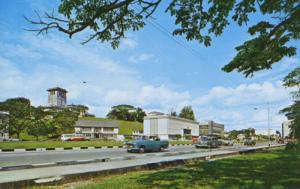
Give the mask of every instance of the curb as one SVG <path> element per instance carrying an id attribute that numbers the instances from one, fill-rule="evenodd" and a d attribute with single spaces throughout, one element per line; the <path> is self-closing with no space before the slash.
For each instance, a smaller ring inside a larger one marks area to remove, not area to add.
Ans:
<path id="1" fill-rule="evenodd" d="M 127 146 L 96 146 L 92 147 L 84 146 L 82 147 L 66 147 L 48 148 L 28 148 L 18 149 L 20 148 L 12 149 L 0 149 L 0 153 L 11 152 L 27 152 L 44 151 L 62 151 L 79 150 L 87 150 L 104 149 L 115 149 L 124 148 Z M 170 146 L 191 146 L 194 144 L 170 144 Z"/>
<path id="2" fill-rule="evenodd" d="M 90 147 L 84 146 L 82 147 L 68 147 L 50 148 L 30 148 L 18 149 L 20 148 L 12 149 L 0 149 L 0 153 L 11 152 L 26 152 L 43 151 L 62 151 L 79 150 L 86 150 L 103 149 L 108 149 L 108 148 L 112 149 L 125 148 L 125 146 L 100 146 Z"/>

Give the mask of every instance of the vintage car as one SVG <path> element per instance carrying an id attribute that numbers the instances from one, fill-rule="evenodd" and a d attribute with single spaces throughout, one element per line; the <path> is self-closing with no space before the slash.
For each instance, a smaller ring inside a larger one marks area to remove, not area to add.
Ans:
<path id="1" fill-rule="evenodd" d="M 220 145 L 227 146 L 233 146 L 234 144 L 235 143 L 231 140 L 221 139 L 217 141 L 221 142 L 220 143 Z"/>
<path id="2" fill-rule="evenodd" d="M 195 145 L 196 148 L 215 148 L 219 147 L 219 142 L 217 138 L 216 137 L 204 136 L 202 137 L 201 137 Z"/>
<path id="3" fill-rule="evenodd" d="M 153 139 L 155 140 L 138 140 L 126 142 L 127 152 L 137 152 L 142 153 L 150 151 L 163 151 L 169 147 L 169 142 L 167 141 L 162 140 L 158 139 Z"/>
<path id="4" fill-rule="evenodd" d="M 86 137 L 80 134 L 63 134 L 61 137 L 61 141 L 83 141 L 88 140 Z"/>
<path id="5" fill-rule="evenodd" d="M 251 138 L 245 138 L 244 141 L 244 145 L 248 145 L 252 146 L 256 145 L 256 141 Z"/>

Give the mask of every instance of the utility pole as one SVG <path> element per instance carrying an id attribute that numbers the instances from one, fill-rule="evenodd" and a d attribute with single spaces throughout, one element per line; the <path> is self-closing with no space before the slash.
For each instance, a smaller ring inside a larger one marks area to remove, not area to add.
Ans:
<path id="1" fill-rule="evenodd" d="M 268 121 L 268 145 L 270 148 L 270 104 L 271 103 L 267 102 L 267 107 Z"/>

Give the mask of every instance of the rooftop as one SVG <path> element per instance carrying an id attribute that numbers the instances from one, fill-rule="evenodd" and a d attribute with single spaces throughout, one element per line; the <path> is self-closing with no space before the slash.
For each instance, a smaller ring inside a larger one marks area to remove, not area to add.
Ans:
<path id="1" fill-rule="evenodd" d="M 69 92 L 67 90 L 59 87 L 53 87 L 55 88 L 50 88 L 47 90 L 48 92 L 53 91 L 62 91 L 66 93 Z"/>
<path id="2" fill-rule="evenodd" d="M 118 122 L 114 121 L 102 121 L 86 120 L 79 120 L 75 123 L 74 127 L 97 127 L 102 128 L 100 127 L 113 128 L 118 128 L 119 126 Z"/>

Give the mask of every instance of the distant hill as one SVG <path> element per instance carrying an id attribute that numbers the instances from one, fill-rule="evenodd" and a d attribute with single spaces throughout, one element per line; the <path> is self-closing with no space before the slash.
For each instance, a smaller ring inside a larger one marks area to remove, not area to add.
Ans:
<path id="1" fill-rule="evenodd" d="M 78 118 L 81 120 L 92 120 L 105 122 L 110 121 L 117 121 L 119 124 L 119 134 L 125 135 L 129 135 L 133 133 L 131 132 L 138 132 L 138 131 L 142 132 L 143 130 L 143 123 L 138 122 L 126 121 L 120 120 L 116 120 L 104 118 L 87 117 Z"/>

